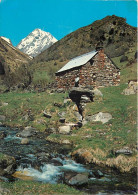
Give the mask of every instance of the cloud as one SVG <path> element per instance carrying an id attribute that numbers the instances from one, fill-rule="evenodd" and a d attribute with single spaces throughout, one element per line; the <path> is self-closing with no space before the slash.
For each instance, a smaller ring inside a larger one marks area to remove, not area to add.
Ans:
<path id="1" fill-rule="evenodd" d="M 0 0 L 0 3 L 2 3 L 6 1 L 7 0 Z"/>

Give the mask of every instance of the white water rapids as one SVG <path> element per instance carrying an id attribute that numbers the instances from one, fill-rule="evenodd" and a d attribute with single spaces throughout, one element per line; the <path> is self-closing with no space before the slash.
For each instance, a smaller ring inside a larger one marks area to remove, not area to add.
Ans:
<path id="1" fill-rule="evenodd" d="M 76 161 L 66 159 L 62 160 L 62 159 L 58 157 L 59 158 L 53 158 L 53 160 L 55 160 L 63 164 L 62 166 L 56 166 L 53 164 L 45 164 L 39 168 L 41 169 L 39 170 L 37 170 L 31 167 L 31 165 L 30 165 L 26 168 L 24 168 L 21 166 L 18 167 L 17 171 L 18 171 L 24 175 L 31 177 L 35 180 L 37 181 L 41 181 L 45 183 L 53 183 L 51 184 L 57 183 L 58 180 L 61 175 L 62 177 L 63 171 L 74 171 L 80 173 L 89 171 L 83 167 L 84 166 L 80 164 L 75 162 Z"/>

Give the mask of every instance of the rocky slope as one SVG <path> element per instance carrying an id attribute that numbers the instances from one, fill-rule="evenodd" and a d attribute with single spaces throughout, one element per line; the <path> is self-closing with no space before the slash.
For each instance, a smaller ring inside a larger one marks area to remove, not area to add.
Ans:
<path id="1" fill-rule="evenodd" d="M 9 87 L 13 86 L 14 85 L 24 82 L 26 80 L 27 83 L 29 78 L 27 75 L 28 75 L 27 71 L 27 65 L 23 65 L 28 63 L 31 59 L 29 56 L 23 53 L 17 49 L 18 48 L 13 47 L 13 45 L 2 38 L 0 38 L 0 81 L 1 85 L 4 84 L 5 84 Z"/>
<path id="2" fill-rule="evenodd" d="M 17 46 L 17 48 L 21 50 L 23 52 L 29 55 L 30 56 L 34 57 L 41 53 L 43 51 L 48 48 L 52 45 L 58 40 L 54 37 L 48 32 L 46 32 L 40 29 L 35 29 L 34 31 L 29 34 L 26 38 L 22 39 L 20 43 Z"/>
<path id="3" fill-rule="evenodd" d="M 98 20 L 87 26 L 81 28 L 69 34 L 41 54 L 35 59 L 38 61 L 48 61 L 53 59 L 55 60 L 60 59 L 65 60 L 70 59 L 74 57 L 89 51 L 94 50 L 98 42 L 102 42 L 106 52 L 110 57 L 115 57 L 120 56 L 125 53 L 124 52 L 129 50 L 131 46 L 136 46 L 136 28 L 131 26 L 130 25 L 126 23 L 126 19 L 114 15 L 112 16 L 108 16 L 100 20 Z"/>

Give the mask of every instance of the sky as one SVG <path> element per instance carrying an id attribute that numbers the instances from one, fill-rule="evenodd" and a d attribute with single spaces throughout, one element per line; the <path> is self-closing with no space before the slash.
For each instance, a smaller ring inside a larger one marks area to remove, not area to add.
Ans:
<path id="1" fill-rule="evenodd" d="M 86 26 L 92 23 L 96 20 L 102 19 L 108 15 L 114 15 L 126 18 L 128 24 L 137 27 L 137 0 L 0 0 L 0 36 L 4 36 L 11 39 L 14 46 L 15 46 L 32 31 L 37 28 L 39 28 L 47 32 L 50 32 L 53 36 L 59 40 L 68 34 L 76 30 L 81 27 Z"/>

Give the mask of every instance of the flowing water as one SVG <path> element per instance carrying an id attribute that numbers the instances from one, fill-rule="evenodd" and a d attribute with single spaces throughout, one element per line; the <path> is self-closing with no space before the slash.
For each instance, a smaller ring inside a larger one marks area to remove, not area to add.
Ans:
<path id="1" fill-rule="evenodd" d="M 87 166 L 76 162 L 68 155 L 72 148 L 68 146 L 66 146 L 55 144 L 49 142 L 45 139 L 43 134 L 39 133 L 35 136 L 29 138 L 29 145 L 22 145 L 21 142 L 22 138 L 17 136 L 20 130 L 18 129 L 13 129 L 5 127 L 0 127 L 0 131 L 5 133 L 6 137 L 0 140 L 0 152 L 10 155 L 15 157 L 17 164 L 17 177 L 21 179 L 25 176 L 26 180 L 28 178 L 39 182 L 56 184 L 57 183 L 68 183 L 66 178 L 70 175 L 74 176 L 79 173 L 80 174 L 87 174 L 89 177 L 87 184 L 79 186 L 80 187 L 74 186 L 79 190 L 87 192 L 89 194 L 99 194 L 97 195 L 112 194 L 116 195 L 123 194 L 136 194 L 136 179 L 133 175 L 124 174 L 120 175 L 120 173 L 111 171 L 110 172 L 93 166 Z M 99 175 L 95 174 L 96 171 Z"/>

